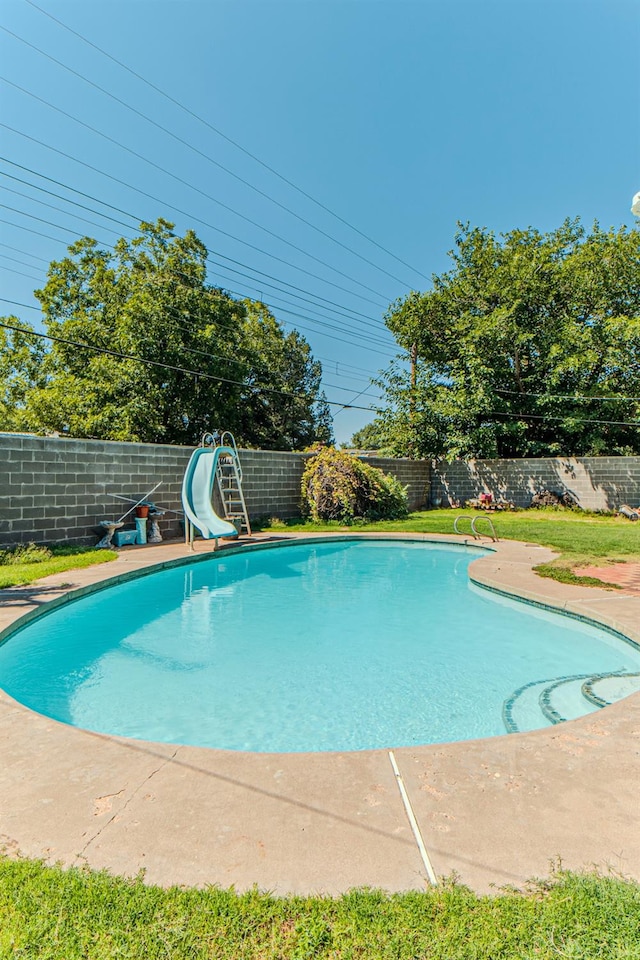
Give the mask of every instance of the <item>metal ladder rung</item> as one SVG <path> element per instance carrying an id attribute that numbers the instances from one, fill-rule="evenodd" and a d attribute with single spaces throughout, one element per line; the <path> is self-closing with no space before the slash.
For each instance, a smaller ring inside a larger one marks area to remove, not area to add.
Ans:
<path id="1" fill-rule="evenodd" d="M 235 440 L 229 432 L 225 432 L 219 435 L 219 445 L 231 447 L 235 452 L 235 457 L 229 456 L 219 459 L 216 473 L 219 493 L 222 501 L 225 517 L 229 522 L 240 521 L 240 530 L 243 526 L 251 537 L 251 530 L 250 523 L 242 489 L 242 470 L 237 451 Z"/>

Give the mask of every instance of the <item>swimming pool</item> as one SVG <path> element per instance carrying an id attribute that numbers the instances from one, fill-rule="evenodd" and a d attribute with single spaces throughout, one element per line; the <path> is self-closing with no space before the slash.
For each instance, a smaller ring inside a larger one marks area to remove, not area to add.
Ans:
<path id="1" fill-rule="evenodd" d="M 624 676 L 640 671 L 640 649 L 601 629 L 475 588 L 466 570 L 479 551 L 456 545 L 401 541 L 342 540 L 297 544 L 212 555 L 204 561 L 154 573 L 68 603 L 15 632 L 0 648 L 0 688 L 33 710 L 85 729 L 143 739 L 241 750 L 286 752 L 360 749 L 421 744 L 504 734 L 506 717 L 518 730 L 535 729 L 552 722 L 539 706 L 550 686 L 555 714 L 575 716 L 598 708 L 580 694 L 583 683 L 605 675 Z"/>

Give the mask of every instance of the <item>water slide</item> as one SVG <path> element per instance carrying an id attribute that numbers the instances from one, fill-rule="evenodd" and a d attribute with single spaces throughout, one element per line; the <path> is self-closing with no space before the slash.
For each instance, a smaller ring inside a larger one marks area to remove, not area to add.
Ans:
<path id="1" fill-rule="evenodd" d="M 216 470 L 220 457 L 236 457 L 233 448 L 226 446 L 196 448 L 192 454 L 183 479 L 182 492 L 182 503 L 186 518 L 193 526 L 199 530 L 205 539 L 217 539 L 221 537 L 233 537 L 238 535 L 236 527 L 226 520 L 218 516 L 213 507 L 213 494 L 216 477 Z"/>

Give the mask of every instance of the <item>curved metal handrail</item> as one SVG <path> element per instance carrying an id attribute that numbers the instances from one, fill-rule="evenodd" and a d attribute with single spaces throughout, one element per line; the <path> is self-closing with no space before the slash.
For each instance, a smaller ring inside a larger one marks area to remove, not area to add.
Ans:
<path id="1" fill-rule="evenodd" d="M 460 535 L 464 535 L 458 528 L 458 522 L 462 520 L 466 520 L 470 521 L 471 527 L 471 532 L 475 540 L 480 536 L 475 530 L 473 524 L 474 518 L 468 515 L 458 515 L 454 520 L 454 532 Z"/>
<path id="2" fill-rule="evenodd" d="M 486 516 L 475 516 L 472 520 L 471 526 L 473 534 L 479 538 L 483 535 L 476 529 L 476 523 L 479 521 L 484 521 L 488 523 L 490 528 L 490 534 L 491 538 L 494 542 L 498 542 L 499 539 L 495 530 L 494 524 L 490 517 Z"/>

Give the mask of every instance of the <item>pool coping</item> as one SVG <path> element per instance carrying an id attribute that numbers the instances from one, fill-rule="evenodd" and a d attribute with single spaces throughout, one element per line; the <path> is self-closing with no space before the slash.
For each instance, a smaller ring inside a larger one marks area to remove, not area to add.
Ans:
<path id="1" fill-rule="evenodd" d="M 123 740 L 72 728 L 33 713 L 0 691 L 0 848 L 67 864 L 87 864 L 129 876 L 144 870 L 150 883 L 258 887 L 280 893 L 340 893 L 357 885 L 397 890 L 425 888 L 430 878 L 402 796 L 404 790 L 435 876 L 457 875 L 476 890 L 487 891 L 548 873 L 551 860 L 576 869 L 596 865 L 640 880 L 640 838 L 637 791 L 640 775 L 640 693 L 596 713 L 552 728 L 484 740 L 347 753 L 307 754 L 253 754 Z M 555 555 L 547 548 L 510 541 L 481 541 L 483 555 L 470 563 L 469 579 L 483 587 L 604 626 L 640 644 L 640 597 L 616 590 L 569 586 L 537 577 L 531 568 Z M 197 542 L 195 556 L 176 543 L 120 550 L 117 573 L 110 564 L 55 575 L 29 587 L 0 592 L 0 643 L 17 621 L 74 598 L 66 584 L 71 578 L 82 593 L 164 568 L 209 558 L 209 546 Z M 287 535 L 225 545 L 225 550 L 262 549 L 301 540 L 399 539 L 480 546 L 469 537 L 425 534 L 346 534 Z"/>

